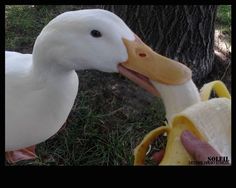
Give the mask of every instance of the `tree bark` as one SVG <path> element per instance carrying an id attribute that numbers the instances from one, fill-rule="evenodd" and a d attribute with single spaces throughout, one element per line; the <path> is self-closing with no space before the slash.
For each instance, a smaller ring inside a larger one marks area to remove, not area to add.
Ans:
<path id="1" fill-rule="evenodd" d="M 81 5 L 80 8 L 101 8 L 109 10 L 121 17 L 126 23 L 144 42 L 152 47 L 156 52 L 185 64 L 193 70 L 193 79 L 196 83 L 200 83 L 200 81 L 210 73 L 213 67 L 214 57 L 214 53 L 213 49 L 214 45 L 214 25 L 216 14 L 217 6 L 206 5 L 198 6 L 172 6 L 142 5 L 144 6 L 136 5 Z"/>

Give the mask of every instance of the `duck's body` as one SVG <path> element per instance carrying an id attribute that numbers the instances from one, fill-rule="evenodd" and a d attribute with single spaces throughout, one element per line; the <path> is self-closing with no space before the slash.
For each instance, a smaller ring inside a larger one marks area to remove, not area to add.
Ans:
<path id="1" fill-rule="evenodd" d="M 6 105 L 6 130 L 6 151 L 14 150 L 30 146 L 41 142 L 47 139 L 57 132 L 65 122 L 70 112 L 77 94 L 78 86 L 78 78 L 75 71 L 57 72 L 46 70 L 44 71 L 48 71 L 48 77 L 44 77 L 33 75 L 32 64 L 32 55 L 12 52 L 7 52 L 6 57 Z M 19 64 L 15 66 L 16 58 Z"/>
<path id="2" fill-rule="evenodd" d="M 154 80 L 162 83 L 175 85 L 182 84 L 191 79 L 191 71 L 183 65 L 161 56 L 157 54 L 153 51 L 140 40 L 119 17 L 108 11 L 97 9 L 91 9 L 89 10 L 83 10 L 67 12 L 58 16 L 48 23 L 37 38 L 33 50 L 33 54 L 22 54 L 14 52 L 6 52 L 6 70 L 5 74 L 6 80 L 6 103 L 5 107 L 6 115 L 6 136 L 5 151 L 12 151 L 34 145 L 46 140 L 57 132 L 65 122 L 72 108 L 75 98 L 77 94 L 79 81 L 75 70 L 94 69 L 106 72 L 119 72 L 139 84 L 152 93 L 156 94 L 158 93 L 149 80 Z"/>

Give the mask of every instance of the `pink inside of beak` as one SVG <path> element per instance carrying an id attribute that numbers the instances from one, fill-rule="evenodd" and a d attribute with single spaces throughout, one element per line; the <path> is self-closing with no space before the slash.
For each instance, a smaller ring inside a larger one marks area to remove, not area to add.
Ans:
<path id="1" fill-rule="evenodd" d="M 146 90 L 150 93 L 154 95 L 155 96 L 160 96 L 160 94 L 157 90 L 150 82 L 148 78 L 134 71 L 130 70 L 126 68 L 120 64 L 119 63 L 118 68 L 119 72 L 123 75 L 131 80 L 138 85 Z"/>

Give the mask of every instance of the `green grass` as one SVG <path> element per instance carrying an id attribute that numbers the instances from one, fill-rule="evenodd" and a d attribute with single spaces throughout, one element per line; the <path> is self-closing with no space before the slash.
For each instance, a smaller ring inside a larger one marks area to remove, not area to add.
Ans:
<path id="1" fill-rule="evenodd" d="M 231 39 L 231 15 L 232 17 L 231 12 L 231 5 L 219 5 L 217 10 L 216 23 L 216 29 L 219 29 L 223 32 L 221 33 L 227 34 L 230 39 Z"/>
<path id="2" fill-rule="evenodd" d="M 218 7 L 216 21 L 219 23 L 226 25 L 231 25 L 231 5 L 221 5 L 219 6 Z"/>
<path id="3" fill-rule="evenodd" d="M 5 40 L 6 44 L 6 49 L 11 50 L 16 50 L 18 51 L 28 49 L 32 49 L 33 47 L 34 42 L 37 36 L 41 30 L 56 14 L 45 6 L 43 6 L 39 8 L 33 7 L 29 5 L 6 5 L 5 9 L 6 27 L 6 36 Z"/>

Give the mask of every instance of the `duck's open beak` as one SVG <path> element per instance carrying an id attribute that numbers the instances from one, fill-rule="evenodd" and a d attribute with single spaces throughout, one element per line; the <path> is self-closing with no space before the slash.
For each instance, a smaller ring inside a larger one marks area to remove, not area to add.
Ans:
<path id="1" fill-rule="evenodd" d="M 178 85 L 182 84 L 191 79 L 192 73 L 190 69 L 186 66 L 178 62 L 168 58 L 160 55 L 155 52 L 149 47 L 144 43 L 136 35 L 136 39 L 134 41 L 130 41 L 126 39 L 122 39 L 127 49 L 128 56 L 128 60 L 119 64 L 118 67 L 120 73 L 133 81 L 151 93 L 155 95 L 159 96 L 159 93 L 152 85 L 149 80 L 157 81 L 158 82 L 169 85 Z"/>

